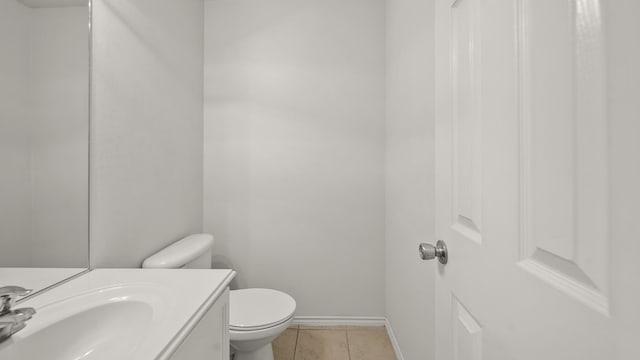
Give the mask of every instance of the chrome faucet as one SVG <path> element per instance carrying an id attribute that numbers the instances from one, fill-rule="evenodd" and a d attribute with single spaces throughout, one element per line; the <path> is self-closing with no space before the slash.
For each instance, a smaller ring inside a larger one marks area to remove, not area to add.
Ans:
<path id="1" fill-rule="evenodd" d="M 15 304 L 16 297 L 25 296 L 31 293 L 33 291 L 16 286 L 7 286 L 5 287 L 0 287 L 0 342 L 4 341 L 26 326 L 25 322 L 30 319 L 37 312 L 32 308 L 23 308 L 12 310 L 12 308 Z"/>

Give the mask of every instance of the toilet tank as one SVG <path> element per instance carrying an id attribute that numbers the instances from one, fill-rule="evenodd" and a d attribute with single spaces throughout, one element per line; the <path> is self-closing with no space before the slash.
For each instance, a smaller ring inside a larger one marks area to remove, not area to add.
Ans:
<path id="1" fill-rule="evenodd" d="M 211 260 L 213 240 L 212 234 L 192 234 L 176 242 L 145 259 L 142 265 L 143 268 L 181 268 L 206 269 L 211 268 Z"/>

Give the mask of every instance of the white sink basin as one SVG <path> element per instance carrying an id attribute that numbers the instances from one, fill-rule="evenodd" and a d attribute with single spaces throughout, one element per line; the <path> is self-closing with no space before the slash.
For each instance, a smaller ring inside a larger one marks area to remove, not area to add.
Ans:
<path id="1" fill-rule="evenodd" d="M 144 330 L 152 320 L 153 313 L 151 307 L 144 303 L 127 301 L 101 305 L 79 313 L 43 328 L 29 336 L 17 342 L 13 354 L 13 358 L 28 359 L 42 359 L 45 353 L 47 359 L 54 360 L 72 359 L 76 360 L 81 359 L 94 360 L 111 358 L 111 356 L 122 359 L 134 352 L 136 347 L 144 338 Z M 123 327 L 123 323 L 132 325 Z M 105 319 L 99 322 L 95 319 Z"/>
<path id="2" fill-rule="evenodd" d="M 37 312 L 27 323 L 27 327 L 0 344 L 0 360 L 33 360 L 37 359 L 58 360 L 159 359 L 168 357 L 190 330 L 189 324 L 197 322 L 199 312 L 205 311 L 207 302 L 215 300 L 215 293 L 223 291 L 233 276 L 233 272 L 226 270 L 95 270 L 23 303 L 18 304 L 15 308 L 34 307 Z M 117 279 L 128 279 L 123 282 Z"/>
<path id="3" fill-rule="evenodd" d="M 12 359 L 95 360 L 119 358 L 124 359 L 131 355 L 150 333 L 152 329 L 162 323 L 162 310 L 170 306 L 171 297 L 168 291 L 159 287 L 143 286 L 118 286 L 98 290 L 59 301 L 38 308 L 37 313 L 25 329 L 0 345 L 0 353 L 8 352 Z"/>

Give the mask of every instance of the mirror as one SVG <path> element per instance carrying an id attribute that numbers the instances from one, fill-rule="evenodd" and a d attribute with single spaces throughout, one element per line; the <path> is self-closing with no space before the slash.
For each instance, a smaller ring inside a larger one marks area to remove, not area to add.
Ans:
<path id="1" fill-rule="evenodd" d="M 88 243 L 89 105 L 89 20 L 90 8 L 87 0 L 0 0 L 0 286 L 17 285 L 38 291 L 83 271 L 89 267 Z"/>

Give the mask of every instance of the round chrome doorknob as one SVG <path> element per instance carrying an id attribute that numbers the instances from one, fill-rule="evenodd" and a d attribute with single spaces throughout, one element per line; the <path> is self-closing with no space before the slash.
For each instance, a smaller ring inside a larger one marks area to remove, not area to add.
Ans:
<path id="1" fill-rule="evenodd" d="M 419 250 L 420 256 L 422 260 L 429 260 L 433 259 L 437 257 L 441 264 L 447 264 L 448 260 L 448 253 L 446 245 L 443 240 L 437 240 L 436 246 L 426 243 L 421 243 L 419 246 Z"/>

